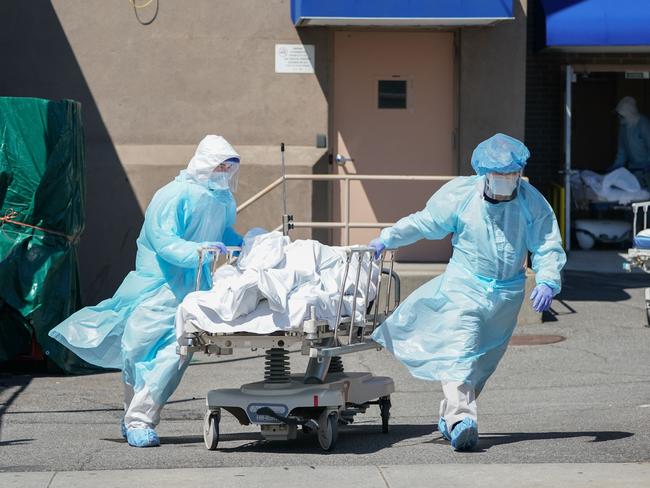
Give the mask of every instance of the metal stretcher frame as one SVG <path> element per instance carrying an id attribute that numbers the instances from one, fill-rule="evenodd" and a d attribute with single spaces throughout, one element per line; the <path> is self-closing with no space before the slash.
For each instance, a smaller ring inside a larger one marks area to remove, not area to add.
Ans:
<path id="1" fill-rule="evenodd" d="M 379 323 L 383 321 L 399 303 L 399 279 L 394 271 L 395 250 L 383 250 L 379 259 L 379 272 L 374 278 L 371 268 L 375 250 L 367 246 L 348 246 L 342 248 L 346 254 L 343 278 L 337 304 L 336 327 L 333 331 L 329 329 L 328 322 L 315 318 L 315 306 L 311 310 L 311 316 L 300 325 L 289 330 L 276 332 L 268 335 L 241 333 L 211 333 L 203 331 L 184 336 L 184 345 L 179 345 L 179 353 L 185 355 L 189 353 L 200 352 L 207 354 L 225 355 L 232 354 L 233 348 L 252 348 L 267 349 L 279 347 L 284 348 L 302 341 L 303 353 L 318 358 L 338 356 L 381 347 L 369 337 Z M 200 288 L 203 268 L 207 258 L 212 257 L 211 273 L 215 272 L 220 263 L 221 252 L 218 248 L 204 247 L 199 250 L 199 262 L 196 281 L 196 290 Z M 346 298 L 344 285 L 347 281 L 351 264 L 355 259 L 357 264 L 352 297 L 352 312 L 350 316 L 342 316 L 344 299 Z M 225 263 L 233 264 L 241 247 L 227 247 Z M 357 319 L 357 299 L 360 295 L 361 285 L 365 291 L 364 309 L 361 313 L 362 319 Z M 370 265 L 366 283 L 360 283 L 361 267 L 365 261 Z M 375 301 L 369 310 L 368 295 L 373 279 L 376 291 Z M 382 274 L 389 275 L 381 312 Z M 393 291 L 393 299 L 391 308 L 391 291 Z"/>
<path id="2" fill-rule="evenodd" d="M 628 250 L 628 261 L 631 265 L 642 269 L 646 271 L 650 271 L 650 249 L 646 249 L 633 247 Z M 639 209 L 643 209 L 643 228 L 639 230 L 644 230 L 648 228 L 648 210 L 650 207 L 650 201 L 632 203 L 633 219 L 633 237 L 636 237 L 638 233 L 637 226 Z"/>
<path id="3" fill-rule="evenodd" d="M 633 266 L 650 273 L 650 249 L 633 247 L 628 250 L 627 264 L 626 268 L 629 272 Z M 639 209 L 643 209 L 643 228 L 639 230 L 644 230 L 648 228 L 648 210 L 650 207 L 650 201 L 632 203 L 633 219 L 633 240 L 637 235 L 637 225 Z M 645 288 L 645 303 L 647 326 L 650 327 L 650 287 Z"/>
<path id="4" fill-rule="evenodd" d="M 315 318 L 315 307 L 311 307 L 309 318 L 293 329 L 266 335 L 242 333 L 227 334 L 195 333 L 188 337 L 190 345 L 180 347 L 180 352 L 185 354 L 200 351 L 207 354 L 232 354 L 233 348 L 240 347 L 266 349 L 264 380 L 244 385 L 237 389 L 223 388 L 207 391 L 203 430 L 205 447 L 215 451 L 219 442 L 221 411 L 227 411 L 243 425 L 259 424 L 263 438 L 270 440 L 288 440 L 297 438 L 297 430 L 300 426 L 304 434 L 315 433 L 319 444 L 326 451 L 331 450 L 336 442 L 339 423 L 351 423 L 355 414 L 364 413 L 372 405 L 379 406 L 383 432 L 387 434 L 391 405 L 390 396 L 395 390 L 392 378 L 376 376 L 367 372 L 344 372 L 341 355 L 372 349 L 381 349 L 369 336 L 379 322 L 391 312 L 391 287 L 395 280 L 393 306 L 399 304 L 399 280 L 393 270 L 395 251 L 384 251 L 379 260 L 380 273 L 373 274 L 374 249 L 367 246 L 345 247 L 345 265 L 340 286 L 334 330 L 330 330 L 328 322 Z M 291 375 L 287 346 L 302 342 L 302 353 L 310 357 L 304 374 Z M 351 265 L 356 261 L 352 308 L 350 317 L 343 316 L 343 306 Z M 212 273 L 217 269 L 220 253 L 219 249 L 205 248 L 200 251 L 196 287 L 201 284 L 201 272 L 208 252 L 212 255 Z M 382 274 L 388 275 L 383 313 L 380 311 Z M 232 263 L 239 248 L 229 247 L 225 257 L 227 263 Z M 369 304 L 368 294 L 374 278 L 376 293 L 374 304 Z M 363 307 L 358 318 L 357 303 L 361 290 L 365 291 Z M 361 266 L 368 262 L 368 281 L 361 280 Z M 387 254 L 389 267 L 383 268 Z"/>

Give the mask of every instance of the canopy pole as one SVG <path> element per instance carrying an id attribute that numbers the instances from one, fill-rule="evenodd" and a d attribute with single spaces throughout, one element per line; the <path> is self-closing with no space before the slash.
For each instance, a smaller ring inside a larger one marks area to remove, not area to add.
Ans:
<path id="1" fill-rule="evenodd" d="M 565 230 L 564 234 L 565 240 L 565 248 L 568 252 L 571 248 L 571 168 L 572 164 L 571 157 L 572 136 L 571 132 L 572 112 L 572 84 L 574 75 L 574 71 L 572 65 L 566 65 L 565 92 L 564 125 L 564 175 L 565 197 Z"/>

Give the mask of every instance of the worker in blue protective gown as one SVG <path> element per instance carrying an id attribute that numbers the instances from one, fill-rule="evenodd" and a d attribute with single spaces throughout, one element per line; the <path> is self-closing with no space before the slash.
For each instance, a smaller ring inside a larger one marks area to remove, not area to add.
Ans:
<path id="1" fill-rule="evenodd" d="M 611 171 L 620 167 L 625 167 L 636 176 L 643 187 L 650 188 L 650 120 L 638 111 L 636 100 L 632 97 L 626 96 L 621 99 L 615 108 L 620 120 L 618 139 L 618 148 L 614 162 L 609 169 Z"/>
<path id="2" fill-rule="evenodd" d="M 50 335 L 88 362 L 103 367 L 121 369 L 124 383 L 124 401 L 125 415 L 121 425 L 122 434 L 131 446 L 146 447 L 160 445 L 155 429 L 160 420 L 160 411 L 177 386 L 189 362 L 189 358 L 177 356 L 174 322 L 176 309 L 184 297 L 195 288 L 200 247 L 215 247 L 225 252 L 228 245 L 240 245 L 242 239 L 233 229 L 236 217 L 236 204 L 232 193 L 236 187 L 240 160 L 238 154 L 222 136 L 210 135 L 202 140 L 188 166 L 171 182 L 156 192 L 146 211 L 144 224 L 137 240 L 136 270 L 129 273 L 113 297 L 98 304 L 78 311 L 51 331 Z M 206 277 L 202 285 L 204 289 L 210 286 Z"/>
<path id="3" fill-rule="evenodd" d="M 532 252 L 532 267 L 536 274 L 536 286 L 530 298 L 537 312 L 549 309 L 553 297 L 561 290 L 560 272 L 566 260 L 557 223 L 550 205 L 534 187 L 519 178 L 529 156 L 529 150 L 518 140 L 502 134 L 498 134 L 476 146 L 471 163 L 478 175 L 456 178 L 446 184 L 430 198 L 424 209 L 399 220 L 394 226 L 385 229 L 369 244 L 379 253 L 385 248 L 397 248 L 424 239 L 440 239 L 452 234 L 453 253 L 445 273 L 423 285 L 409 296 L 373 334 L 373 339 L 395 355 L 416 378 L 441 381 L 444 395 L 440 410 L 439 429 L 455 450 L 472 450 L 478 442 L 476 399 L 505 352 L 524 298 L 527 252 Z"/>

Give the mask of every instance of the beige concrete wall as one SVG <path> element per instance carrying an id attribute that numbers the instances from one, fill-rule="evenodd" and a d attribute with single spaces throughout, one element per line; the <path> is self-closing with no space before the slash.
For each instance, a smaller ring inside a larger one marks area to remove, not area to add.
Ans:
<path id="1" fill-rule="evenodd" d="M 185 166 L 199 140 L 207 133 L 221 133 L 243 153 L 244 161 L 239 201 L 269 183 L 279 172 L 279 142 L 296 149 L 287 158 L 292 172 L 328 172 L 325 151 L 314 149 L 316 134 L 328 134 L 332 32 L 324 28 L 295 29 L 290 20 L 290 0 L 154 0 L 150 7 L 137 12 L 143 23 L 151 19 L 158 4 L 157 17 L 148 25 L 143 25 L 127 0 L 30 0 L 28 9 L 24 0 L 0 1 L 0 55 L 3 59 L 0 95 L 81 100 L 87 143 L 87 224 L 79 249 L 83 297 L 88 304 L 111 295 L 135 261 L 135 242 L 149 197 Z M 523 138 L 525 55 L 525 3 L 516 2 L 517 20 L 486 28 L 465 28 L 460 31 L 460 81 L 459 94 L 460 160 L 467 169 L 472 148 L 481 140 L 499 130 Z M 303 43 L 316 45 L 316 75 L 274 73 L 274 45 L 278 43 Z M 325 220 L 329 205 L 328 186 L 292 184 L 289 209 L 300 219 Z M 251 225 L 273 226 L 279 218 L 281 192 L 277 191 L 269 199 L 241 215 L 239 231 Z"/>
<path id="2" fill-rule="evenodd" d="M 317 134 L 328 134 L 329 31 L 317 28 L 298 33 L 291 22 L 289 0 L 154 0 L 151 6 L 136 12 L 142 22 L 150 21 L 159 6 L 156 18 L 148 25 L 141 24 L 128 0 L 30 0 L 3 0 L 0 4 L 0 55 L 3 60 L 0 95 L 51 98 L 70 98 L 81 101 L 87 142 L 86 175 L 86 227 L 79 249 L 83 302 L 94 303 L 111 295 L 134 263 L 135 245 L 146 205 L 154 191 L 172 179 L 187 163 L 200 139 L 207 133 L 222 134 L 243 153 L 242 196 L 268 184 L 279 171 L 279 142 L 305 149 L 292 152 L 291 163 L 298 172 L 324 171 L 323 150 L 313 151 Z M 275 43 L 303 43 L 316 45 L 316 74 L 276 74 L 274 68 Z M 270 200 L 242 216 L 238 228 L 243 231 L 249 224 L 271 226 L 280 219 L 277 190 Z M 298 191 L 302 219 L 311 207 L 307 201 L 326 197 L 317 184 Z"/>
<path id="3" fill-rule="evenodd" d="M 102 160 L 105 154 L 114 151 L 123 163 L 124 180 L 133 193 L 136 210 L 125 205 L 121 194 L 111 181 L 112 175 L 99 167 L 95 174 L 98 181 L 95 198 L 88 196 L 89 213 L 95 218 L 89 217 L 81 244 L 80 255 L 82 263 L 92 263 L 93 267 L 82 270 L 84 292 L 90 304 L 108 290 L 107 281 L 119 282 L 134 265 L 135 251 L 134 244 L 140 230 L 141 218 L 155 192 L 170 181 L 184 168 L 196 149 L 194 145 L 94 145 L 89 148 L 97 154 L 91 154 L 91 160 Z M 281 176 L 281 159 L 279 146 L 255 146 L 237 145 L 236 149 L 241 157 L 239 186 L 235 196 L 239 203 L 244 202 Z M 328 205 L 322 205 L 330 199 L 327 183 L 306 181 L 287 182 L 287 212 L 294 215 L 296 221 L 327 220 Z M 270 230 L 280 225 L 283 208 L 282 187 L 278 187 L 238 214 L 235 229 L 242 234 L 252 227 L 263 227 Z M 286 174 L 327 173 L 328 160 L 326 149 L 300 146 L 286 146 Z M 315 238 L 325 241 L 328 235 L 322 231 L 296 230 L 291 233 L 293 238 Z M 113 228 L 107 228 L 103 215 L 118 219 Z M 119 242 L 111 242 L 119 237 Z"/>
<path id="4" fill-rule="evenodd" d="M 502 132 L 523 140 L 525 127 L 526 28 L 527 0 L 514 0 L 515 20 L 502 22 L 490 27 L 472 28 L 463 28 L 460 32 L 460 106 L 459 114 L 460 140 L 459 163 L 461 174 L 473 174 L 470 163 L 472 151 L 478 143 L 497 132 Z"/>
<path id="5" fill-rule="evenodd" d="M 222 134 L 234 144 L 263 145 L 283 142 L 304 146 L 314 145 L 315 133 L 327 133 L 327 97 L 314 75 L 278 74 L 274 73 L 274 44 L 279 43 L 312 43 L 317 45 L 316 59 L 320 72 L 327 69 L 327 32 L 310 28 L 301 42 L 290 19 L 290 8 L 288 0 L 161 0 L 157 17 L 150 25 L 140 25 L 128 0 L 53 0 L 52 5 L 112 140 L 118 144 L 195 144 L 206 132 Z M 157 0 L 139 12 L 144 21 L 153 15 Z M 96 139 L 93 127 L 88 127 L 88 141 Z"/>
<path id="6" fill-rule="evenodd" d="M 121 160 L 131 161 L 125 167 L 128 180 L 134 190 L 139 207 L 144 211 L 156 191 L 176 176 L 187 165 L 178 163 L 192 158 L 195 147 L 187 145 L 151 146 L 127 145 L 119 145 L 115 148 Z M 235 147 L 241 157 L 241 166 L 239 176 L 239 184 L 235 196 L 239 205 L 255 195 L 262 189 L 274 182 L 281 176 L 281 155 L 278 147 L 241 145 Z M 294 221 L 303 221 L 315 219 L 322 220 L 326 219 L 321 203 L 327 190 L 326 185 L 306 180 L 287 182 L 287 213 L 294 215 Z M 283 196 L 282 185 L 271 191 L 243 210 L 238 214 L 235 228 L 239 233 L 243 234 L 252 227 L 263 227 L 270 230 L 282 224 L 281 216 L 283 212 Z M 287 146 L 285 154 L 286 174 L 307 175 L 326 172 L 327 160 L 327 149 L 299 146 Z M 290 234 L 296 238 L 311 238 L 313 234 L 309 229 L 296 229 Z"/>

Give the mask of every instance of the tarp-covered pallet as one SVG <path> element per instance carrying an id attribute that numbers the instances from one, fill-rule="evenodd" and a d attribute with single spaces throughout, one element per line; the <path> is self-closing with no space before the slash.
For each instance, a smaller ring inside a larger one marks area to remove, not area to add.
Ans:
<path id="1" fill-rule="evenodd" d="M 65 371 L 75 373 L 87 372 L 96 368 L 86 363 L 48 336 L 48 331 L 80 307 L 80 296 L 76 246 L 84 225 L 84 146 L 80 104 L 71 100 L 53 101 L 40 99 L 0 97 L 0 362 L 10 360 L 31 350 L 33 338 L 46 356 Z"/>

